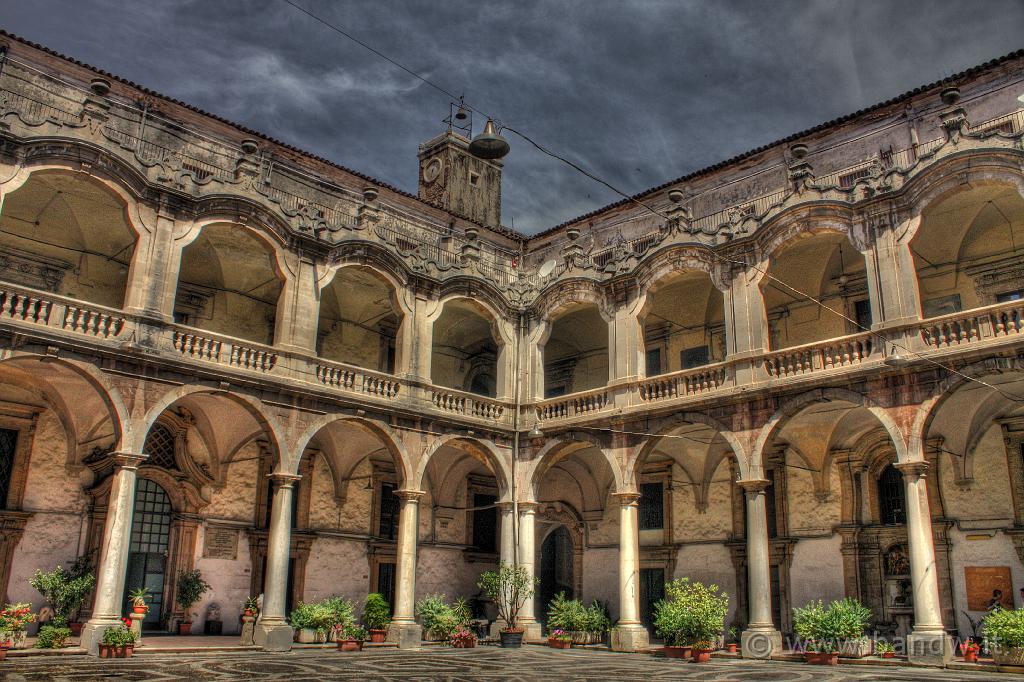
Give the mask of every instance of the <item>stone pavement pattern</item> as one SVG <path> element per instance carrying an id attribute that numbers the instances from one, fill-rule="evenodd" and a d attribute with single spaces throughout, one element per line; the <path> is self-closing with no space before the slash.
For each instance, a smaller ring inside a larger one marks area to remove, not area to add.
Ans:
<path id="1" fill-rule="evenodd" d="M 81 656 L 10 660 L 0 664 L 0 677 L 4 682 L 112 680 L 285 680 L 295 682 L 318 680 L 444 680 L 454 682 L 502 680 L 529 682 L 540 680 L 606 681 L 625 682 L 645 680 L 697 680 L 723 682 L 779 681 L 784 682 L 900 681 L 918 680 L 947 682 L 998 679 L 1008 682 L 1024 679 L 1018 675 L 974 673 L 916 668 L 853 666 L 826 668 L 795 663 L 716 660 L 703 666 L 645 655 L 616 654 L 598 651 L 556 651 L 534 646 L 508 652 L 491 646 L 471 650 L 377 651 L 354 654 L 331 651 L 310 651 L 273 654 L 262 652 L 222 652 L 143 655 L 124 660 L 105 660 Z"/>

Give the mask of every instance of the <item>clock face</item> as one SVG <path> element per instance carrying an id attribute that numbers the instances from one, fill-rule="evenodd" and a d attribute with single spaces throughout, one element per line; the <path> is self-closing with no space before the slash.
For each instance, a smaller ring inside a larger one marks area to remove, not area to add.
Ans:
<path id="1" fill-rule="evenodd" d="M 425 167 L 423 171 L 423 178 L 425 183 L 431 183 L 440 175 L 442 168 L 442 164 L 440 159 L 432 159 Z"/>

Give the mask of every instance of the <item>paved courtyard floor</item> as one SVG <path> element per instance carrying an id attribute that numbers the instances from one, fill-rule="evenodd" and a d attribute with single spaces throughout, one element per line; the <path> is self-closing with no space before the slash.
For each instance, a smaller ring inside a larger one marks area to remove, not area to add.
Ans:
<path id="1" fill-rule="evenodd" d="M 0 678 L 6 682 L 112 680 L 283 680 L 290 682 L 321 680 L 440 680 L 456 682 L 504 680 L 528 682 L 561 680 L 626 682 L 656 680 L 695 680 L 725 682 L 809 682 L 934 680 L 939 681 L 1024 680 L 1024 676 L 995 673 L 852 665 L 828 668 L 797 663 L 718 660 L 702 665 L 639 654 L 633 655 L 596 651 L 560 651 L 531 646 L 518 650 L 483 647 L 469 650 L 435 649 L 416 651 L 380 650 L 357 653 L 308 650 L 279 654 L 251 651 L 136 655 L 132 659 L 114 660 L 75 656 L 10 659 L 0 664 Z"/>

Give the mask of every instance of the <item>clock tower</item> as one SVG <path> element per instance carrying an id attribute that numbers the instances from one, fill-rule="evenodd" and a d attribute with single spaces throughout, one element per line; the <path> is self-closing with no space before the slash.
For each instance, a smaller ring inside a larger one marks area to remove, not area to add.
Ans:
<path id="1" fill-rule="evenodd" d="M 501 184 L 502 162 L 498 160 L 485 160 L 472 156 L 468 150 L 469 140 L 456 132 L 449 130 L 419 146 L 419 171 L 418 194 L 421 199 L 489 227 L 499 227 L 501 219 Z"/>

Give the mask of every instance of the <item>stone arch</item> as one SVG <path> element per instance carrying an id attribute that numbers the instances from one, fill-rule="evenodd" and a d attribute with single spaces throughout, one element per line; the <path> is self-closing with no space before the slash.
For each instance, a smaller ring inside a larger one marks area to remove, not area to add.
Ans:
<path id="1" fill-rule="evenodd" d="M 688 270 L 704 272 L 711 276 L 716 266 L 717 260 L 708 246 L 702 245 L 687 244 L 667 246 L 644 258 L 634 271 L 634 276 L 641 291 L 647 292 L 661 280 L 681 270 Z"/>
<path id="2" fill-rule="evenodd" d="M 606 321 L 612 319 L 612 311 L 600 283 L 593 280 L 581 278 L 574 278 L 558 281 L 542 293 L 531 307 L 531 313 L 537 318 L 550 327 L 551 322 L 559 311 L 567 307 L 579 304 L 591 304 L 596 306 Z"/>
<path id="3" fill-rule="evenodd" d="M 612 474 L 612 480 L 615 491 L 625 491 L 625 481 L 618 461 L 607 452 L 608 446 L 600 438 L 585 432 L 568 432 L 560 437 L 549 440 L 528 463 L 520 477 L 525 483 L 520 492 L 522 502 L 535 501 L 540 482 L 544 474 L 559 461 L 575 453 L 593 448 L 599 452 L 602 460 L 609 468 Z"/>
<path id="4" fill-rule="evenodd" d="M 285 468 L 287 463 L 285 446 L 286 442 L 285 433 L 275 417 L 268 412 L 262 402 L 255 398 L 234 392 L 192 383 L 167 392 L 151 405 L 139 423 L 139 427 L 133 435 L 133 452 L 142 452 L 146 437 L 150 429 L 163 412 L 182 399 L 190 396 L 207 395 L 225 399 L 237 404 L 248 413 L 267 435 L 277 459 L 277 470 L 291 473 Z"/>
<path id="5" fill-rule="evenodd" d="M 897 461 L 903 462 L 922 458 L 912 456 L 913 452 L 899 426 L 884 408 L 874 403 L 864 395 L 845 389 L 830 388 L 818 389 L 801 394 L 783 403 L 762 427 L 755 441 L 750 456 L 750 470 L 759 474 L 763 469 L 764 450 L 786 422 L 799 414 L 805 408 L 815 403 L 841 401 L 867 409 L 879 422 L 891 438 L 898 457 Z"/>
<path id="6" fill-rule="evenodd" d="M 67 463 L 77 463 L 84 453 L 78 452 L 77 444 L 80 429 L 76 416 L 84 406 L 80 398 L 73 401 L 62 394 L 60 386 L 72 380 L 80 380 L 87 386 L 105 410 L 110 421 L 113 433 L 112 449 L 116 451 L 125 449 L 131 441 L 133 430 L 133 422 L 119 390 L 105 374 L 89 363 L 76 360 L 21 351 L 2 351 L 0 355 L 0 371 L 6 366 L 27 373 L 26 381 L 45 393 L 66 432 L 68 444 Z"/>
<path id="7" fill-rule="evenodd" d="M 411 482 L 416 480 L 413 461 L 401 437 L 386 423 L 368 417 L 331 414 L 324 415 L 313 421 L 293 440 L 294 445 L 289 452 L 285 471 L 292 474 L 297 473 L 301 458 L 312 440 L 323 429 L 335 423 L 350 424 L 375 436 L 393 460 L 400 478 L 402 487 L 409 488 Z M 336 476 L 346 477 L 351 471 L 333 471 Z M 335 478 L 336 493 L 340 495 L 341 479 Z"/>
<path id="8" fill-rule="evenodd" d="M 755 241 L 761 261 L 769 261 L 796 241 L 821 233 L 837 233 L 845 236 L 851 245 L 856 243 L 852 222 L 852 218 L 847 209 L 836 215 L 796 216 L 779 216 L 759 232 Z"/>
<path id="9" fill-rule="evenodd" d="M 1024 197 L 1024 174 L 1020 169 L 1018 156 L 1009 156 L 1004 152 L 983 151 L 979 152 L 966 152 L 931 165 L 915 176 L 909 181 L 905 190 L 910 217 L 920 216 L 927 208 L 964 189 L 965 183 L 972 187 L 997 184 L 1015 188 Z M 914 234 L 901 235 L 903 239 L 912 239 Z"/>
<path id="10" fill-rule="evenodd" d="M 438 438 L 427 447 L 419 459 L 412 479 L 414 489 L 422 489 L 428 464 L 437 452 L 442 448 L 448 446 L 464 451 L 469 456 L 486 465 L 494 475 L 498 483 L 499 501 L 509 501 L 511 496 L 510 476 L 504 459 L 494 446 L 485 440 L 456 434 L 449 434 Z"/>

